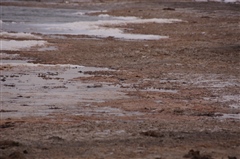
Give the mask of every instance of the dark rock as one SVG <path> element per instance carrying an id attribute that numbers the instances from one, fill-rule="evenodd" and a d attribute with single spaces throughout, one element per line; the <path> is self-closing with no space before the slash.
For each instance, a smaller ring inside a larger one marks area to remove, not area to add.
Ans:
<path id="1" fill-rule="evenodd" d="M 23 104 L 20 106 L 30 106 L 27 104 Z"/>
<path id="2" fill-rule="evenodd" d="M 13 152 L 13 153 L 9 155 L 9 159 L 26 159 L 26 157 L 20 152 L 17 151 Z"/>
<path id="3" fill-rule="evenodd" d="M 200 152 L 199 151 L 195 151 L 191 149 L 188 153 L 189 154 L 187 154 L 182 157 L 187 158 L 194 158 L 195 157 L 196 158 L 200 157 Z"/>
<path id="4" fill-rule="evenodd" d="M 64 141 L 64 139 L 60 137 L 56 136 L 53 136 L 48 138 L 49 140 L 60 141 Z"/>
<path id="5" fill-rule="evenodd" d="M 15 84 L 4 84 L 4 86 L 9 87 L 15 87 Z"/>
<path id="6" fill-rule="evenodd" d="M 163 134 L 159 132 L 150 130 L 151 131 L 142 132 L 139 134 L 146 136 L 155 137 L 159 138 L 160 137 L 164 137 L 164 134 Z"/>
<path id="7" fill-rule="evenodd" d="M 208 16 L 203 16 L 200 18 L 211 18 Z"/>
<path id="8" fill-rule="evenodd" d="M 184 110 L 180 109 L 181 108 L 177 108 L 173 110 L 173 114 L 178 115 L 183 115 L 184 114 Z"/>
<path id="9" fill-rule="evenodd" d="M 216 116 L 214 112 L 198 112 L 192 115 L 198 116 L 201 116 L 214 117 Z"/>
<path id="10" fill-rule="evenodd" d="M 26 150 L 23 151 L 24 154 L 28 154 L 28 151 Z"/>
<path id="11" fill-rule="evenodd" d="M 99 88 L 103 86 L 101 83 L 96 83 L 98 84 L 95 84 L 91 86 L 87 86 L 87 88 Z"/>
<path id="12" fill-rule="evenodd" d="M 10 122 L 5 122 L 5 123 L 0 125 L 0 128 L 7 128 L 14 127 L 14 123 Z"/>
<path id="13" fill-rule="evenodd" d="M 163 10 L 175 11 L 175 8 L 174 8 L 166 7 L 168 8 L 163 8 Z"/>
<path id="14" fill-rule="evenodd" d="M 17 112 L 17 110 L 7 110 L 1 109 L 0 112 L 4 113 L 7 112 Z"/>
<path id="15" fill-rule="evenodd" d="M 184 158 L 199 159 L 211 159 L 213 158 L 209 155 L 201 155 L 199 150 L 198 152 L 197 150 L 195 151 L 191 149 L 188 153 L 189 154 L 187 154 L 183 156 Z"/>
<path id="16" fill-rule="evenodd" d="M 58 107 L 53 105 L 54 106 L 50 106 L 49 109 L 62 109 Z"/>
<path id="17" fill-rule="evenodd" d="M 20 146 L 20 144 L 21 143 L 10 140 L 2 140 L 4 141 L 0 141 L 0 149 L 4 149 L 12 147 Z"/>

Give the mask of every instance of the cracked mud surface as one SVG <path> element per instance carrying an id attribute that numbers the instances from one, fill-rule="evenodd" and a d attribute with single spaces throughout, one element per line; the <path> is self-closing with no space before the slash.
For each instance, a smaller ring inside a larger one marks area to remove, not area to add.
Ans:
<path id="1" fill-rule="evenodd" d="M 82 35 L 61 35 L 57 36 L 45 35 L 39 35 L 56 49 L 40 51 L 36 48 L 18 51 L 3 51 L 4 53 L 21 55 L 10 57 L 14 60 L 26 58 L 34 60 L 34 63 L 49 64 L 70 64 L 91 67 L 95 69 L 72 68 L 45 66 L 19 66 L 1 65 L 1 79 L 2 99 L 0 131 L 0 158 L 78 158 L 160 158 L 164 159 L 195 158 L 240 158 L 240 20 L 239 4 L 212 3 L 198 3 L 187 1 L 122 1 L 110 1 L 105 1 L 50 4 L 43 2 L 18 3 L 14 2 L 1 2 L 1 5 L 15 5 L 70 8 L 108 10 L 107 14 L 115 16 L 133 16 L 145 18 L 179 18 L 182 22 L 167 24 L 148 23 L 140 24 L 130 24 L 116 27 L 129 28 L 124 30 L 133 33 L 164 35 L 169 36 L 169 39 L 151 40 L 122 40 L 111 38 L 101 38 Z M 4 56 L 4 60 L 10 59 Z"/>

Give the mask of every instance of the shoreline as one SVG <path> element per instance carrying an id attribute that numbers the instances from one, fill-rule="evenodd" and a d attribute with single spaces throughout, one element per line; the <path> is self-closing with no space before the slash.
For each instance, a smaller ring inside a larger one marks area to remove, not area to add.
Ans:
<path id="1" fill-rule="evenodd" d="M 79 3 L 79 8 L 107 10 L 104 14 L 117 17 L 137 17 L 145 19 L 158 18 L 175 18 L 183 20 L 178 23 L 146 23 L 119 25 L 113 27 L 122 29 L 128 34 L 161 35 L 170 36 L 166 39 L 152 40 L 120 40 L 113 37 L 100 37 L 85 35 L 61 35 L 27 34 L 1 35 L 1 39 L 20 41 L 27 40 L 46 41 L 46 45 L 29 47 L 13 50 L 1 50 L 1 90 L 2 104 L 0 110 L 1 115 L 0 132 L 0 158 L 10 158 L 15 155 L 19 158 L 73 158 L 168 158 L 172 159 L 187 158 L 240 158 L 240 142 L 239 138 L 240 128 L 240 82 L 239 78 L 240 66 L 240 38 L 239 21 L 240 13 L 238 5 L 217 3 L 213 6 L 203 3 L 196 5 L 188 1 L 175 2 L 171 1 L 137 1 L 133 0 L 128 2 L 118 1 L 104 1 L 100 3 L 87 2 Z M 4 60 L 31 60 L 31 64 L 6 65 Z M 62 3 L 54 7 L 75 8 L 72 4 Z M 70 67 L 49 66 L 66 64 L 85 67 Z M 40 2 L 30 2 L 29 6 L 39 6 Z M 17 5 L 17 3 L 10 3 L 1 2 L 5 5 Z M 46 7 L 47 3 L 41 2 L 40 7 Z M 96 16 L 103 13 L 91 13 Z"/>

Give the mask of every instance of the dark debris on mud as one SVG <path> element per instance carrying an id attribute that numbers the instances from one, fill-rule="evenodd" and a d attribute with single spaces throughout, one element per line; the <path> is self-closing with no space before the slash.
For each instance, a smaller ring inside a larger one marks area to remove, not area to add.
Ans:
<path id="1" fill-rule="evenodd" d="M 196 150 L 196 151 L 192 149 L 187 153 L 187 154 L 183 156 L 184 158 L 199 159 L 211 159 L 213 158 L 209 155 L 204 155 L 200 154 L 200 151 Z"/>

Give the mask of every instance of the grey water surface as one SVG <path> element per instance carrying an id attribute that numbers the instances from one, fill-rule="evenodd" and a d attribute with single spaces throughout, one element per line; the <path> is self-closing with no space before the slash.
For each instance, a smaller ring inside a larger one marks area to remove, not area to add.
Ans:
<path id="1" fill-rule="evenodd" d="M 1 6 L 1 21 L 2 25 L 1 30 L 7 32 L 11 31 L 16 32 L 26 32 L 30 33 L 32 32 L 41 33 L 42 28 L 37 25 L 40 24 L 60 24 L 78 22 L 86 21 L 90 21 L 107 20 L 112 18 L 110 17 L 105 17 L 91 16 L 84 14 L 90 12 L 94 12 L 88 10 L 66 9 L 46 8 L 30 7 L 8 6 Z"/>

